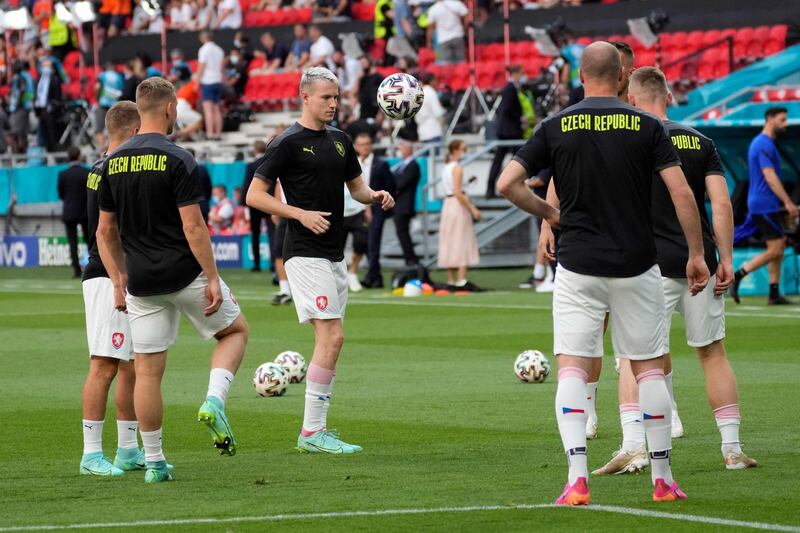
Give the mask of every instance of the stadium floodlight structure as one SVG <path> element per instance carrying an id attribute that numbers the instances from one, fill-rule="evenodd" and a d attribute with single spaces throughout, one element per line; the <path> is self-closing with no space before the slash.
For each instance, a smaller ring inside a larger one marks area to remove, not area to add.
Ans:
<path id="1" fill-rule="evenodd" d="M 635 38 L 646 48 L 656 47 L 656 66 L 660 67 L 661 61 L 661 52 L 659 35 L 665 28 L 669 22 L 669 16 L 663 9 L 654 9 L 648 16 L 639 18 L 628 19 L 627 22 L 631 35 Z"/>

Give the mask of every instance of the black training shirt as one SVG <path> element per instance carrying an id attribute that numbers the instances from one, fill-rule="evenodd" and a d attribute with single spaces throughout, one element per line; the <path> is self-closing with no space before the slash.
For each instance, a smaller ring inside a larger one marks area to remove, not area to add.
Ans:
<path id="1" fill-rule="evenodd" d="M 87 178 L 86 188 L 87 198 L 88 228 L 88 235 L 85 236 L 89 257 L 87 265 L 83 272 L 82 281 L 100 277 L 109 277 L 109 276 L 101 260 L 97 246 L 96 233 L 99 221 L 98 192 L 98 188 L 102 177 L 102 173 L 106 158 L 104 157 L 93 164 Z"/>
<path id="2" fill-rule="evenodd" d="M 664 124 L 679 155 L 684 173 L 693 193 L 699 210 L 706 264 L 712 274 L 716 271 L 717 261 L 711 227 L 705 207 L 706 187 L 705 178 L 710 175 L 724 176 L 719 157 L 713 141 L 692 128 L 670 121 L 665 121 Z M 685 278 L 688 258 L 688 246 L 668 190 L 662 179 L 656 174 L 653 185 L 652 196 L 653 229 L 657 251 L 657 260 L 663 276 L 671 278 Z"/>
<path id="3" fill-rule="evenodd" d="M 344 183 L 361 176 L 362 170 L 349 136 L 341 130 L 328 126 L 322 130 L 312 130 L 295 123 L 270 143 L 255 173 L 255 177 L 272 184 L 279 179 L 288 204 L 304 210 L 329 212 L 330 228 L 321 235 L 316 235 L 296 220 L 290 220 L 282 257 L 286 261 L 293 257 L 315 257 L 337 262 L 343 260 L 343 227 Z"/>
<path id="4" fill-rule="evenodd" d="M 630 106 L 613 97 L 590 97 L 546 119 L 538 125 L 531 138 L 519 149 L 514 158 L 532 175 L 547 167 L 552 167 L 556 190 L 561 204 L 559 249 L 558 260 L 566 269 L 581 274 L 606 277 L 633 277 L 645 272 L 656 263 L 650 208 L 653 172 L 681 164 L 659 118 Z"/>
<path id="5" fill-rule="evenodd" d="M 99 205 L 101 210 L 116 213 L 126 259 L 128 278 L 128 292 L 137 297 L 172 293 L 188 286 L 203 270 L 193 255 L 184 235 L 182 222 L 178 208 L 201 202 L 203 198 L 197 176 L 197 165 L 192 156 L 159 133 L 135 135 L 106 159 L 99 188 Z"/>

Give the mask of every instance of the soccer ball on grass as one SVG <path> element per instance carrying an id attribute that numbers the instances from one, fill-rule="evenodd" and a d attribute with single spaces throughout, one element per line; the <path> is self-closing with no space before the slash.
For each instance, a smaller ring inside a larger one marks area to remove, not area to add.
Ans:
<path id="1" fill-rule="evenodd" d="M 300 353 L 293 351 L 283 351 L 276 357 L 274 362 L 281 366 L 286 372 L 290 383 L 301 383 L 306 376 L 307 366 L 304 358 Z"/>
<path id="2" fill-rule="evenodd" d="M 519 380 L 525 383 L 541 383 L 545 381 L 550 372 L 550 363 L 546 356 L 541 352 L 537 350 L 527 350 L 519 354 L 514 364 L 514 373 Z"/>
<path id="3" fill-rule="evenodd" d="M 255 373 L 253 380 L 254 387 L 257 393 L 263 397 L 270 397 L 283 395 L 288 387 L 289 377 L 284 368 L 278 364 L 273 362 L 268 362 L 259 366 Z"/>

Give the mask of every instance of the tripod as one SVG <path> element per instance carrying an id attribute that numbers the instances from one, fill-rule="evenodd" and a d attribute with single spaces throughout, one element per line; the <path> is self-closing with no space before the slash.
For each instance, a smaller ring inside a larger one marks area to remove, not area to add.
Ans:
<path id="1" fill-rule="evenodd" d="M 96 148 L 91 133 L 91 122 L 89 114 L 89 107 L 86 100 L 76 100 L 69 103 L 66 110 L 67 116 L 67 125 L 59 141 L 62 146 L 68 141 L 76 146 L 87 145 Z"/>

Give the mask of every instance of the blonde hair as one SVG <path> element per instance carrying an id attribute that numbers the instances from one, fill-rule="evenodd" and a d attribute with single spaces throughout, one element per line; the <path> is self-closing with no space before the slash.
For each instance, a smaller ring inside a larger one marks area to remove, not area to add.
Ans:
<path id="1" fill-rule="evenodd" d="M 324 67 L 312 67 L 305 70 L 302 75 L 299 88 L 301 94 L 317 81 L 326 81 L 334 84 L 338 86 L 339 84 L 339 80 L 332 71 Z"/>
<path id="2" fill-rule="evenodd" d="M 169 81 L 161 77 L 152 77 L 146 79 L 139 84 L 136 90 L 136 104 L 140 114 L 145 114 L 151 112 L 156 109 L 161 105 L 176 98 L 174 85 Z"/>
<path id="3" fill-rule="evenodd" d="M 642 67 L 634 71 L 630 80 L 630 91 L 644 98 L 653 100 L 666 97 L 670 92 L 668 87 L 666 78 L 664 74 L 660 69 L 650 66 Z"/>
<path id="4" fill-rule="evenodd" d="M 141 120 L 136 104 L 130 101 L 120 101 L 113 105 L 106 114 L 105 121 L 106 128 L 110 137 L 116 137 L 124 131 L 139 127 Z"/>

